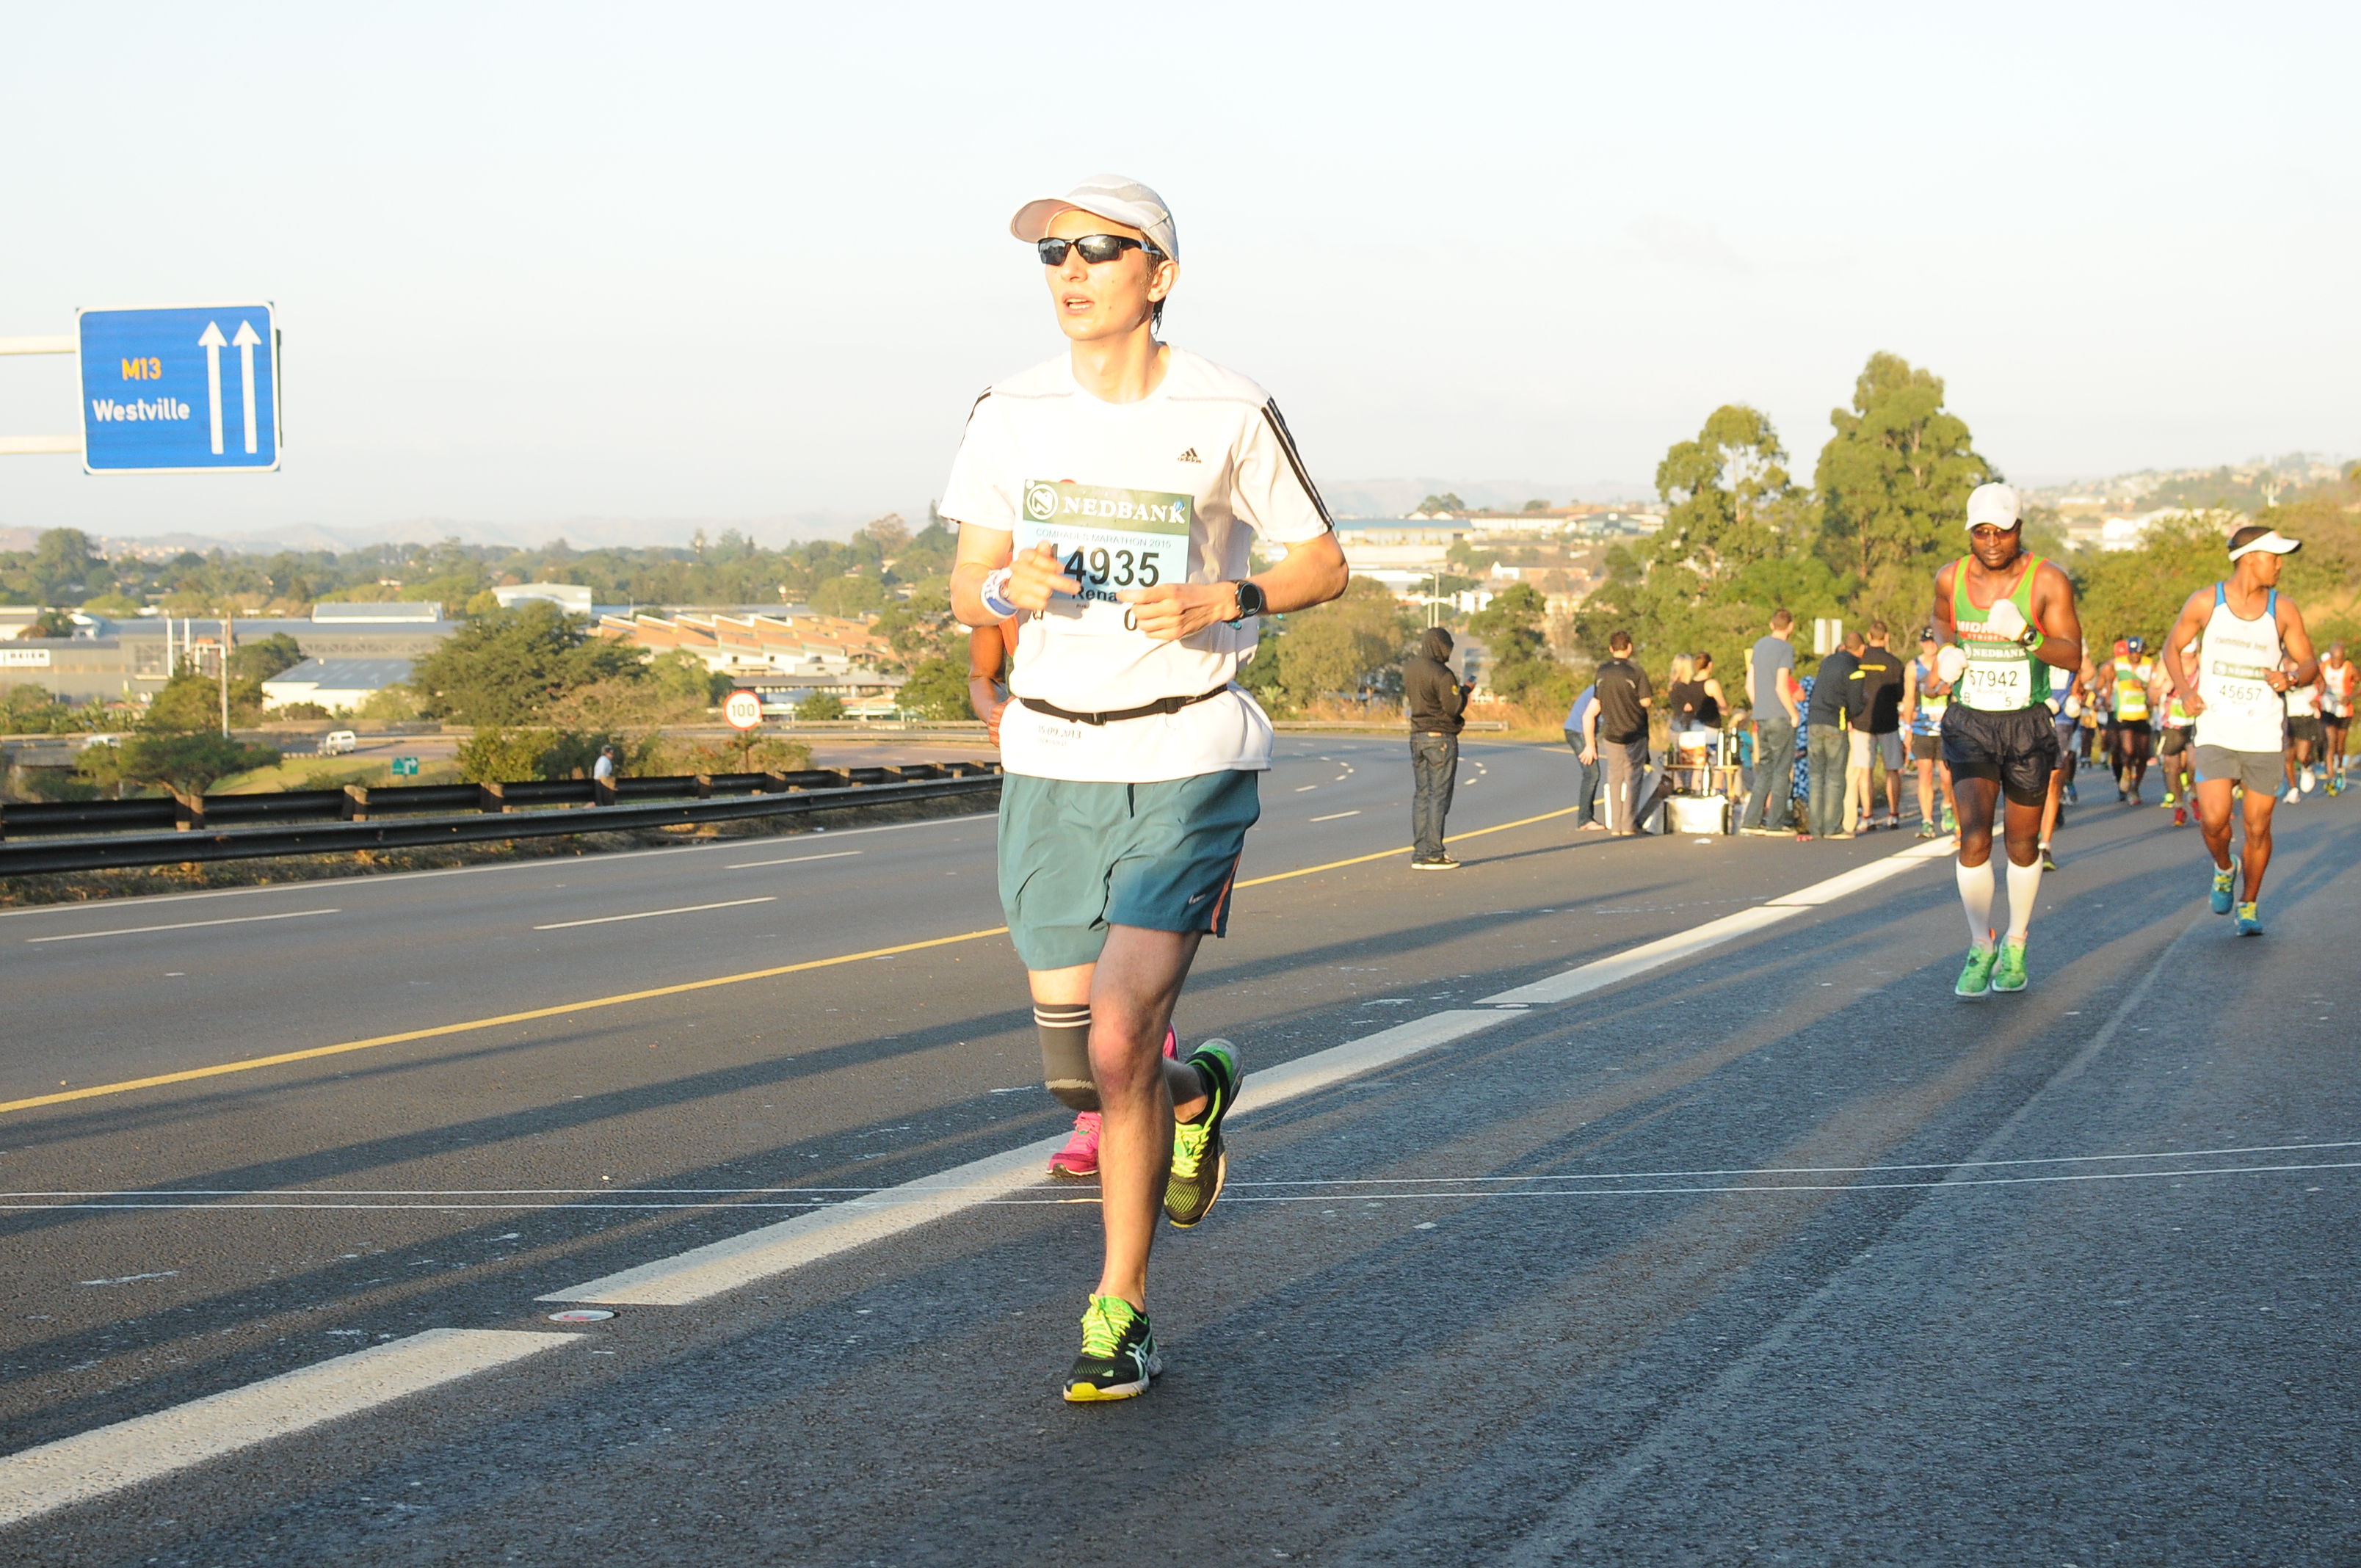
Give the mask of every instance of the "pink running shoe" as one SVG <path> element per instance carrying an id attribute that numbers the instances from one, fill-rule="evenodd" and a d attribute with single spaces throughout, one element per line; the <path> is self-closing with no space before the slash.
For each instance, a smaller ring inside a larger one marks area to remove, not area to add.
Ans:
<path id="1" fill-rule="evenodd" d="M 1101 1128 L 1101 1115 L 1095 1112 L 1082 1112 L 1077 1113 L 1071 1135 L 1066 1146 L 1050 1157 L 1048 1168 L 1050 1176 L 1074 1179 L 1089 1178 L 1098 1171 L 1098 1150 Z M 1177 1059 L 1177 1033 L 1169 1029 L 1163 1055 Z"/>
<path id="2" fill-rule="evenodd" d="M 1066 1146 L 1050 1157 L 1048 1172 L 1054 1177 L 1081 1179 L 1095 1175 L 1098 1168 L 1098 1154 L 1101 1128 L 1100 1113 L 1087 1111 L 1077 1113 L 1071 1136 Z"/>

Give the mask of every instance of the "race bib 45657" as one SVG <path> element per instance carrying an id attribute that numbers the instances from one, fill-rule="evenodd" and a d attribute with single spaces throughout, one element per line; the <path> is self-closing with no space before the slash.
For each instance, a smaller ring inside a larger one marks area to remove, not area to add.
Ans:
<path id="1" fill-rule="evenodd" d="M 1116 592 L 1126 588 L 1146 588 L 1186 580 L 1194 499 L 1189 495 L 1082 485 L 1069 481 L 1027 480 L 1015 545 L 1019 552 L 1047 542 L 1059 553 L 1065 574 L 1080 582 L 1077 609 L 1094 605 L 1117 606 Z"/>

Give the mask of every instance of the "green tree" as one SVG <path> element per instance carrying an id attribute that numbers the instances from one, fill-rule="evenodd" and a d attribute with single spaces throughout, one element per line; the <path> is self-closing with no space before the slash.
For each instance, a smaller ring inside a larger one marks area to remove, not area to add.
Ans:
<path id="1" fill-rule="evenodd" d="M 1278 647 L 1279 679 L 1289 701 L 1299 705 L 1332 696 L 1356 698 L 1366 693 L 1399 690 L 1399 667 L 1417 630 L 1415 622 L 1382 585 L 1368 578 L 1354 578 L 1339 599 L 1288 616 L 1287 630 Z"/>
<path id="2" fill-rule="evenodd" d="M 123 743 L 115 762 L 119 777 L 130 783 L 166 786 L 184 795 L 202 795 L 220 779 L 278 764 L 281 754 L 271 748 L 248 745 L 214 734 L 144 732 L 133 735 Z M 88 748 L 86 751 L 110 749 Z"/>
<path id="3" fill-rule="evenodd" d="M 272 678 L 303 662 L 305 656 L 293 637 L 284 633 L 273 633 L 266 638 L 239 643 L 231 651 L 230 668 L 234 684 L 241 678 L 258 683 Z"/>
<path id="4" fill-rule="evenodd" d="M 75 626 L 71 615 L 62 609 L 45 609 L 32 622 L 28 634 L 36 638 L 64 639 L 72 637 Z"/>
<path id="5" fill-rule="evenodd" d="M 1782 503 L 1787 499 L 1791 480 L 1784 466 L 1787 456 L 1769 419 L 1742 403 L 1720 406 L 1708 417 L 1697 438 L 1674 444 L 1659 466 L 1654 479 L 1659 497 L 1670 505 L 1665 521 L 1650 551 L 1655 562 L 1675 564 L 1693 574 L 1700 589 L 1709 591 L 1756 562 L 1782 552 Z"/>
<path id="6" fill-rule="evenodd" d="M 62 528 L 44 531 L 38 538 L 30 565 L 30 575 L 37 593 L 43 603 L 79 603 L 92 580 L 112 581 L 112 575 L 104 560 L 95 554 L 86 535 L 77 529 Z"/>
<path id="7" fill-rule="evenodd" d="M 1424 514 L 1458 514 L 1468 510 L 1467 505 L 1455 493 L 1447 492 L 1441 495 L 1431 494 L 1425 497 L 1415 510 Z"/>
<path id="8" fill-rule="evenodd" d="M 531 600 L 468 622 L 461 630 L 417 662 L 410 685 L 419 693 L 423 715 L 478 725 L 514 726 L 540 717 L 553 699 L 576 687 L 602 680 L 643 678 L 645 671 L 637 651 L 608 639 L 590 639 L 584 618 L 569 617 L 551 600 Z"/>
<path id="9" fill-rule="evenodd" d="M 153 733 L 218 733 L 223 724 L 220 679 L 184 664 L 152 699 L 139 721 L 139 729 Z M 230 683 L 229 720 L 234 726 L 258 722 L 264 703 L 259 679 L 234 676 Z"/>
<path id="10" fill-rule="evenodd" d="M 820 582 L 810 593 L 810 607 L 818 613 L 853 619 L 883 609 L 885 602 L 884 585 L 877 576 L 864 573 L 857 576 L 836 576 Z"/>
<path id="11" fill-rule="evenodd" d="M 845 710 L 844 704 L 834 693 L 817 690 L 803 697 L 795 708 L 795 715 L 797 719 L 818 721 L 842 719 Z"/>
<path id="12" fill-rule="evenodd" d="M 973 719 L 975 716 L 968 688 L 967 671 L 964 663 L 939 656 L 922 660 L 911 670 L 898 697 L 905 711 L 933 719 Z"/>
<path id="13" fill-rule="evenodd" d="M 456 748 L 456 760 L 461 783 L 523 783 L 544 778 L 544 764 L 554 750 L 556 732 L 549 729 L 480 726 Z"/>
<path id="14" fill-rule="evenodd" d="M 1546 639 L 1547 601 L 1532 586 L 1520 582 L 1495 596 L 1486 609 L 1469 618 L 1468 630 L 1486 643 L 1493 659 L 1485 682 L 1491 690 L 1513 702 L 1539 707 L 1569 706 L 1576 689 L 1575 672 L 1550 655 Z"/>
<path id="15" fill-rule="evenodd" d="M 1835 433 L 1821 451 L 1816 471 L 1832 561 L 1885 598 L 1896 593 L 1898 577 L 1932 574 L 1936 555 L 1958 552 L 1967 496 L 1976 486 L 2000 477 L 1996 468 L 1974 450 L 1966 422 L 1945 410 L 1943 379 L 1889 353 L 1873 354 L 1857 380 L 1851 409 L 1831 411 Z"/>
<path id="16" fill-rule="evenodd" d="M 72 725 L 71 709 L 57 701 L 47 689 L 33 684 L 12 684 L 0 685 L 0 733 L 14 735 L 45 734 L 67 730 Z"/>

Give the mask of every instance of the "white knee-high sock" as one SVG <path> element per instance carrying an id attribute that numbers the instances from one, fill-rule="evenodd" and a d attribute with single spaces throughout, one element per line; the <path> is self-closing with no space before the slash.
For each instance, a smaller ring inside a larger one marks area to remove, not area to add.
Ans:
<path id="1" fill-rule="evenodd" d="M 2007 872 L 2007 885 L 2010 906 L 2008 940 L 2023 940 L 2027 933 L 2042 873 L 2042 866 L 2037 858 L 2032 864 L 2022 866 L 2010 862 Z"/>
<path id="2" fill-rule="evenodd" d="M 1955 873 L 1971 932 L 1972 945 L 1982 949 L 1991 945 L 1991 910 L 1996 883 L 1989 858 L 1982 866 L 1971 867 L 1961 862 L 1955 862 Z"/>

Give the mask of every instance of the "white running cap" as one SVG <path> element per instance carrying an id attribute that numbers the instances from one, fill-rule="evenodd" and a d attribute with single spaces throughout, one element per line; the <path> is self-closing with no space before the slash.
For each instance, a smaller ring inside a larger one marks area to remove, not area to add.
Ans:
<path id="1" fill-rule="evenodd" d="M 2229 559 L 2234 562 L 2246 554 L 2259 552 L 2281 555 L 2290 554 L 2301 547 L 2300 542 L 2288 539 L 2273 531 L 2266 533 L 2244 545 L 2232 549 L 2229 553 Z"/>
<path id="2" fill-rule="evenodd" d="M 1031 200 L 1019 208 L 1010 223 L 1011 235 L 1028 245 L 1045 236 L 1049 223 L 1063 210 L 1079 210 L 1141 231 L 1151 244 L 1169 259 L 1179 260 L 1175 221 L 1163 199 L 1151 188 L 1119 174 L 1088 176 L 1064 196 Z"/>
<path id="3" fill-rule="evenodd" d="M 1969 498 L 1966 512 L 1966 526 L 1971 530 L 1982 525 L 1990 525 L 2005 531 L 2017 527 L 2022 518 L 2018 493 L 2009 485 L 1995 482 L 1979 486 Z"/>

